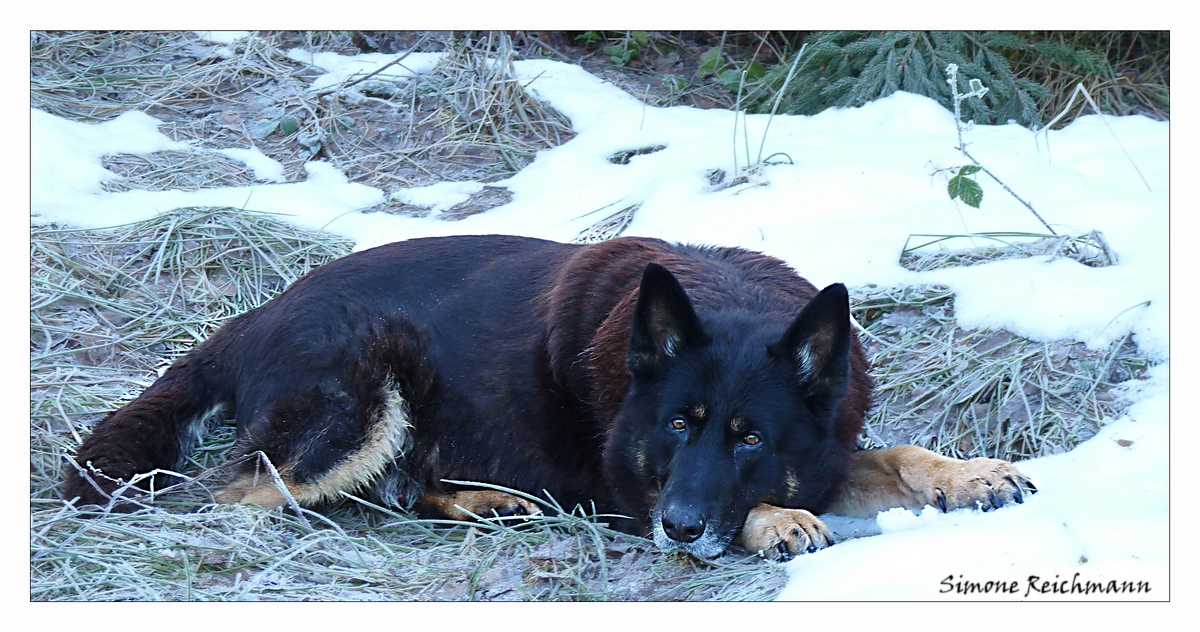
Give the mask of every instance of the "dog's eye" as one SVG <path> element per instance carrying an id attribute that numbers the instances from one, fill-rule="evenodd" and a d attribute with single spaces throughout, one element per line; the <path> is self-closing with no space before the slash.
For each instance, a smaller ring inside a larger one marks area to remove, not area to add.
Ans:
<path id="1" fill-rule="evenodd" d="M 687 426 L 686 420 L 683 418 L 678 416 L 673 418 L 669 422 L 672 429 L 679 431 L 684 430 Z"/>
<path id="2" fill-rule="evenodd" d="M 742 442 L 745 445 L 753 447 L 758 445 L 763 441 L 759 435 L 751 433 L 744 436 Z"/>

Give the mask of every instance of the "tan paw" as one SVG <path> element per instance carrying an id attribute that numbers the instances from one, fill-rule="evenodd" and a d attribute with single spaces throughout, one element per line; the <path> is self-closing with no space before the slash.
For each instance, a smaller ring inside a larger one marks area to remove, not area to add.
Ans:
<path id="1" fill-rule="evenodd" d="M 541 514 L 541 510 L 535 503 L 511 494 L 490 490 L 469 490 L 446 494 L 440 493 L 427 493 L 422 499 L 424 503 L 434 508 L 446 518 L 465 521 L 475 520 L 475 516 L 483 518 L 502 518 L 516 516 L 529 516 Z"/>
<path id="2" fill-rule="evenodd" d="M 218 503 L 257 505 L 267 509 L 273 509 L 287 505 L 287 498 L 272 482 L 270 476 L 262 475 L 256 477 L 249 475 L 240 475 L 229 484 L 214 494 L 214 501 Z"/>
<path id="3" fill-rule="evenodd" d="M 1012 463 L 1001 460 L 980 457 L 966 461 L 960 461 L 938 468 L 930 473 L 929 492 L 932 502 L 944 512 L 965 507 L 988 511 L 1012 503 L 1023 503 L 1026 496 L 1037 493 L 1037 488 L 1029 479 L 1020 473 Z"/>
<path id="4" fill-rule="evenodd" d="M 822 522 L 807 510 L 782 508 L 764 504 L 760 504 L 749 512 L 739 537 L 739 543 L 749 551 L 760 553 L 769 559 L 786 561 L 799 554 L 813 552 L 833 545 L 834 541 L 832 534 Z"/>

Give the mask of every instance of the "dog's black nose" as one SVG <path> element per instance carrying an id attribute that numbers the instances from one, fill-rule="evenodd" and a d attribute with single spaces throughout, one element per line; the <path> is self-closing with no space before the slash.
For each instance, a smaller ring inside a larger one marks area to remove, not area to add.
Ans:
<path id="1" fill-rule="evenodd" d="M 707 522 L 703 517 L 691 512 L 668 509 L 662 514 L 661 522 L 665 533 L 673 540 L 684 543 L 695 542 L 703 533 Z"/>

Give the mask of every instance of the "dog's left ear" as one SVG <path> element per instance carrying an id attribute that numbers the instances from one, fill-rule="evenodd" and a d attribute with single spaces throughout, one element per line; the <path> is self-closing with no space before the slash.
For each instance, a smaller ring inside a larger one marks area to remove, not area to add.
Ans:
<path id="1" fill-rule="evenodd" d="M 704 343 L 708 339 L 701 326 L 688 296 L 676 278 L 664 267 L 655 263 L 648 263 L 643 274 L 631 329 L 631 334 L 626 365 L 629 371 L 634 374 L 645 373 L 658 367 L 665 358 L 672 357 L 685 347 Z"/>
<path id="2" fill-rule="evenodd" d="M 792 362 L 798 377 L 811 396 L 835 399 L 842 397 L 848 391 L 850 374 L 849 353 L 851 342 L 850 314 L 847 290 L 843 284 L 836 283 L 819 292 L 805 307 L 780 340 L 768 346 L 768 353 L 774 357 L 785 358 Z"/>

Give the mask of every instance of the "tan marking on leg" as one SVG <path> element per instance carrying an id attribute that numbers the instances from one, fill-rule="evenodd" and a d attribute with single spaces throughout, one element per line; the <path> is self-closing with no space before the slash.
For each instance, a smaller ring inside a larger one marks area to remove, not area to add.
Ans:
<path id="1" fill-rule="evenodd" d="M 534 503 L 514 495 L 494 490 L 469 490 L 450 493 L 429 492 L 420 499 L 423 504 L 434 509 L 444 517 L 454 520 L 471 521 L 475 519 L 471 514 L 485 518 L 494 518 L 493 510 L 500 516 L 525 515 L 536 515 L 542 513 L 541 509 Z"/>
<path id="2" fill-rule="evenodd" d="M 314 481 L 303 483 L 295 483 L 290 473 L 295 463 L 288 463 L 279 468 L 279 473 L 289 491 L 299 504 L 309 506 L 340 499 L 340 491 L 352 492 L 371 484 L 398 456 L 411 447 L 409 412 L 408 404 L 397 391 L 389 389 L 385 395 L 385 400 L 360 447 Z M 257 504 L 268 508 L 270 502 L 278 502 L 272 506 L 282 506 L 287 501 L 267 475 L 261 473 L 256 476 L 252 474 L 241 475 L 215 496 L 216 502 L 250 504 Z"/>
<path id="3" fill-rule="evenodd" d="M 214 500 L 219 503 L 234 504 L 255 504 L 267 509 L 274 509 L 286 505 L 287 501 L 284 495 L 274 484 L 270 475 L 265 472 L 260 472 L 256 474 L 240 474 L 229 484 L 214 495 Z"/>
<path id="4" fill-rule="evenodd" d="M 838 498 L 830 509 L 833 513 L 859 517 L 873 517 L 881 511 L 895 507 L 918 509 L 928 505 L 948 511 L 958 508 L 979 506 L 987 510 L 1012 502 L 1023 502 L 1026 496 L 1036 492 L 1036 487 L 1009 462 L 995 459 L 979 458 L 964 461 L 939 455 L 918 446 L 906 445 L 881 450 L 863 451 L 855 454 L 851 463 L 848 479 Z"/>
<path id="5" fill-rule="evenodd" d="M 824 524 L 809 511 L 801 509 L 788 509 L 760 503 L 750 511 L 739 535 L 738 543 L 751 552 L 761 552 L 770 559 L 788 559 L 792 556 L 828 547 L 835 543 L 832 534 Z"/>

